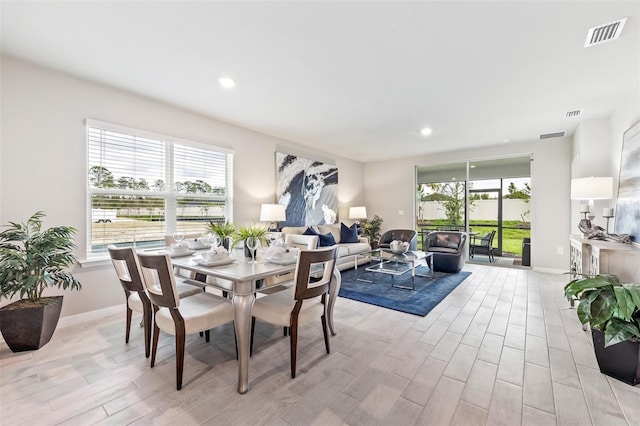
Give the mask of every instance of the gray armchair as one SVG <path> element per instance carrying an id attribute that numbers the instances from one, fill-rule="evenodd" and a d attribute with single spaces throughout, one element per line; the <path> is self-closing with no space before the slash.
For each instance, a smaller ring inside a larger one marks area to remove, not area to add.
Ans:
<path id="1" fill-rule="evenodd" d="M 390 243 L 395 240 L 399 240 L 405 242 L 410 242 L 409 250 L 417 250 L 417 233 L 415 230 L 401 229 L 393 229 L 385 232 L 381 237 L 379 241 L 378 248 L 390 248 Z"/>
<path id="2" fill-rule="evenodd" d="M 462 232 L 450 231 L 435 231 L 427 234 L 425 251 L 433 253 L 432 263 L 434 271 L 452 273 L 457 273 L 463 268 L 465 261 L 467 238 L 467 234 Z"/>

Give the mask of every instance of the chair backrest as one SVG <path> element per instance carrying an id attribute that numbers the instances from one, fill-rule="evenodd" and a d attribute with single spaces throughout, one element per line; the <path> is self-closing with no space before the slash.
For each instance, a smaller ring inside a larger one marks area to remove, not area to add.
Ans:
<path id="1" fill-rule="evenodd" d="M 119 248 L 113 245 L 108 245 L 108 251 L 117 274 L 123 288 L 128 291 L 133 292 L 144 292 L 144 284 L 143 284 L 136 253 L 132 247 Z"/>
<path id="2" fill-rule="evenodd" d="M 301 250 L 298 260 L 295 272 L 295 285 L 294 298 L 296 301 L 313 298 L 328 293 L 329 285 L 331 281 L 336 263 L 337 246 L 329 246 L 331 247 L 322 248 L 315 250 Z M 322 271 L 318 268 L 322 267 Z"/>
<path id="3" fill-rule="evenodd" d="M 177 289 L 170 258 L 168 254 L 152 254 L 140 253 L 138 257 L 144 284 L 151 302 L 156 306 L 172 308 L 177 308 L 180 303 Z"/>
<path id="4" fill-rule="evenodd" d="M 460 253 L 465 247 L 467 234 L 463 232 L 453 231 L 433 231 L 428 234 L 426 242 L 427 244 L 426 250 L 432 247 L 437 247 L 453 249 Z"/>
<path id="5" fill-rule="evenodd" d="M 316 235 L 309 235 L 289 234 L 285 234 L 285 245 L 289 247 L 296 247 L 296 248 L 313 250 L 317 249 L 319 242 L 319 237 Z"/>
<path id="6" fill-rule="evenodd" d="M 397 240 L 410 243 L 410 250 L 415 250 L 417 247 L 417 233 L 415 230 L 405 229 L 393 229 L 383 233 L 379 241 L 379 246 L 383 248 L 388 248 L 392 241 Z"/>
<path id="7" fill-rule="evenodd" d="M 195 233 L 185 233 L 184 236 L 184 242 L 188 239 L 195 238 L 199 238 L 203 236 L 203 232 L 197 232 Z M 174 241 L 173 235 L 165 235 L 164 240 L 165 238 L 165 246 L 170 246 L 175 243 L 175 239 Z"/>
<path id="8" fill-rule="evenodd" d="M 480 243 L 476 245 L 478 245 L 482 247 L 488 247 L 486 248 L 492 247 L 494 237 L 496 233 L 496 230 L 492 230 L 484 235 L 480 238 Z"/>

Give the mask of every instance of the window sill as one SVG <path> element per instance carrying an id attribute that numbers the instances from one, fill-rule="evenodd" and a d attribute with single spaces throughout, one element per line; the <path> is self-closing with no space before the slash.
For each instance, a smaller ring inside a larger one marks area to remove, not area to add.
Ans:
<path id="1" fill-rule="evenodd" d="M 98 267 L 102 267 L 111 265 L 111 261 L 110 258 L 90 258 L 88 259 L 82 259 L 78 260 L 78 262 L 83 269 L 88 269 Z"/>

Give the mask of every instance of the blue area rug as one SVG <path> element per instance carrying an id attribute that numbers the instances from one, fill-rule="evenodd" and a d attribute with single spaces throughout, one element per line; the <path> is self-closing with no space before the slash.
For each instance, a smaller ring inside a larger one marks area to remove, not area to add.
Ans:
<path id="1" fill-rule="evenodd" d="M 355 281 L 355 269 L 342 271 L 342 281 L 339 296 L 382 307 L 421 316 L 425 316 L 454 289 L 472 273 L 464 271 L 455 274 L 450 274 L 434 271 L 433 278 L 415 277 L 415 291 L 392 287 L 392 277 L 387 274 L 375 273 L 375 283 Z M 411 286 L 411 275 L 408 271 L 405 275 L 394 277 L 394 285 Z M 359 271 L 359 278 L 371 279 L 374 274 L 366 271 L 361 267 Z M 416 273 L 426 275 L 429 270 L 423 266 L 417 266 Z"/>

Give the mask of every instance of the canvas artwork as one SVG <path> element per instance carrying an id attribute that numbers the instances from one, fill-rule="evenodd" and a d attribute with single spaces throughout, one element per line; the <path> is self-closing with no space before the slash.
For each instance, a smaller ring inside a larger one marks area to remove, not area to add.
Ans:
<path id="1" fill-rule="evenodd" d="M 618 195 L 615 216 L 615 233 L 622 234 L 629 234 L 632 238 L 634 243 L 640 243 L 640 121 L 626 131 L 624 136 L 620 169 Z"/>
<path id="2" fill-rule="evenodd" d="M 278 203 L 286 206 L 286 220 L 280 226 L 307 226 L 329 224 L 337 222 L 338 196 L 338 170 L 336 166 L 284 153 L 276 153 L 276 173 L 277 185 L 276 192 Z"/>

